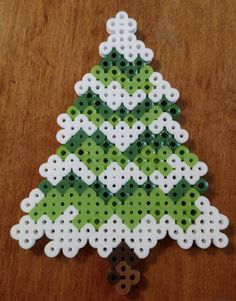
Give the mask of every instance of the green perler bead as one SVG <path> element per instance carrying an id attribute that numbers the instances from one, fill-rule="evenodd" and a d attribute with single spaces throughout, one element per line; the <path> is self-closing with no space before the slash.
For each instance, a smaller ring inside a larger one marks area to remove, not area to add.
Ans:
<path id="1" fill-rule="evenodd" d="M 98 65 L 95 65 L 91 70 L 91 74 L 93 74 L 96 79 L 100 79 L 102 75 L 103 76 L 104 75 L 104 71 L 102 67 Z"/>
<path id="2" fill-rule="evenodd" d="M 61 146 L 56 149 L 56 154 L 64 161 L 66 157 L 70 154 L 69 150 L 64 146 Z"/>
<path id="3" fill-rule="evenodd" d="M 108 70 L 108 74 L 111 78 L 112 77 L 113 80 L 117 80 L 121 74 L 121 72 L 118 67 L 114 66 L 112 67 Z"/>
<path id="4" fill-rule="evenodd" d="M 130 94 L 128 95 L 132 95 L 138 88 L 138 86 L 135 82 L 131 81 L 126 81 L 123 86 L 124 86 L 124 89 Z"/>
<path id="5" fill-rule="evenodd" d="M 161 162 L 159 163 L 158 164 L 158 170 L 161 172 L 163 176 L 167 177 L 173 169 L 172 168 L 167 162 Z"/>
<path id="6" fill-rule="evenodd" d="M 144 66 L 140 69 L 140 73 L 143 77 L 144 76 L 145 79 L 149 79 L 149 78 L 153 72 L 153 68 L 151 66 L 147 65 L 145 66 Z"/>
<path id="7" fill-rule="evenodd" d="M 187 165 L 188 164 L 189 167 L 194 167 L 195 164 L 199 161 L 197 156 L 196 155 L 191 153 L 190 155 L 190 153 L 185 156 L 184 157 L 184 161 Z"/>
<path id="8" fill-rule="evenodd" d="M 144 173 L 145 174 L 148 176 L 149 176 L 154 172 L 155 168 L 151 162 L 145 162 L 141 164 L 141 169 Z"/>
<path id="9" fill-rule="evenodd" d="M 133 82 L 137 84 L 136 85 L 139 87 L 137 88 L 141 88 L 141 87 L 145 82 L 145 77 L 139 73 L 140 74 L 136 74 L 132 79 Z"/>
<path id="10" fill-rule="evenodd" d="M 124 119 L 125 123 L 126 122 L 131 128 L 136 121 L 137 121 L 134 115 L 132 114 L 128 114 Z"/>
<path id="11" fill-rule="evenodd" d="M 70 116 L 73 121 L 79 113 L 79 111 L 75 106 L 71 106 L 67 109 L 66 113 Z"/>
<path id="12" fill-rule="evenodd" d="M 109 118 L 108 120 L 113 126 L 114 128 L 121 120 L 121 118 L 116 114 L 112 114 Z"/>
<path id="13" fill-rule="evenodd" d="M 182 159 L 180 160 L 184 160 L 185 157 L 189 152 L 188 148 L 182 145 L 176 148 L 178 149 L 175 150 L 175 154 L 176 154 Z"/>

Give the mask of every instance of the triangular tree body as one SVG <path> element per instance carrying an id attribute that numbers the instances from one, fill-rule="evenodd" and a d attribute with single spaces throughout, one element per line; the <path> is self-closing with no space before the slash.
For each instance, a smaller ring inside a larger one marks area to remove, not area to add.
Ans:
<path id="1" fill-rule="evenodd" d="M 26 214 L 11 230 L 11 236 L 19 241 L 20 247 L 28 249 L 45 234 L 51 241 L 45 246 L 45 254 L 50 257 L 56 257 L 61 250 L 66 257 L 72 258 L 88 243 L 97 250 L 100 256 L 109 258 L 111 264 L 108 279 L 122 295 L 128 293 L 131 286 L 139 282 L 140 275 L 137 269 L 138 259 L 147 257 L 151 248 L 155 247 L 158 241 L 169 235 L 181 248 L 188 249 L 195 243 L 199 247 L 205 249 L 213 243 L 216 247 L 223 248 L 228 244 L 228 237 L 220 231 L 228 227 L 228 219 L 212 206 L 204 195 L 208 188 L 208 184 L 204 177 L 207 172 L 207 166 L 183 144 L 188 140 L 188 134 L 177 121 L 180 114 L 180 108 L 176 103 L 180 95 L 158 72 L 154 72 L 150 64 L 154 53 L 135 37 L 137 23 L 124 12 L 118 12 L 115 18 L 107 20 L 108 40 L 99 45 L 99 52 L 102 58 L 80 82 L 76 83 L 75 88 L 78 98 L 57 120 L 61 129 L 57 134 L 57 140 L 61 145 L 45 164 L 41 165 L 39 171 L 44 178 L 21 204 L 21 208 Z"/>

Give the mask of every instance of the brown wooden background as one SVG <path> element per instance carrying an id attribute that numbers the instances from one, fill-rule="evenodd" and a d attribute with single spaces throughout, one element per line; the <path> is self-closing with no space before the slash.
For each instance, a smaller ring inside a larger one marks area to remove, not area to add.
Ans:
<path id="1" fill-rule="evenodd" d="M 236 55 L 236 1 L 195 0 L 152 1 L 66 0 L 0 0 L 0 127 L 1 131 L 0 150 L 1 169 L 0 224 L 0 300 L 8 301 L 21 300 L 80 300 L 121 300 L 196 301 L 231 301 L 236 300 L 235 232 L 234 228 L 236 204 L 235 195 L 235 125 L 236 77 L 235 73 Z M 112 286 L 106 282 L 105 276 L 108 266 L 107 261 L 99 257 L 94 249 L 87 247 L 81 251 L 75 259 L 68 259 L 61 256 L 55 259 L 49 259 L 43 254 L 44 238 L 30 251 L 23 250 L 9 236 L 10 227 L 17 222 L 22 214 L 19 206 L 20 202 L 39 182 L 38 168 L 55 150 L 58 145 L 55 136 L 57 130 L 56 117 L 72 103 L 75 97 L 73 86 L 99 60 L 98 49 L 99 43 L 106 39 L 105 22 L 119 10 L 125 10 L 138 21 L 139 35 L 155 53 L 154 68 L 162 72 L 165 78 L 181 92 L 182 124 L 189 132 L 191 139 L 188 145 L 209 167 L 209 173 L 207 178 L 210 183 L 209 197 L 212 203 L 230 218 L 231 225 L 227 232 L 230 238 L 230 245 L 225 251 L 213 247 L 208 250 L 193 248 L 188 251 L 181 250 L 175 242 L 168 239 L 160 242 L 143 263 L 144 278 L 139 288 L 126 298 L 118 296 Z"/>

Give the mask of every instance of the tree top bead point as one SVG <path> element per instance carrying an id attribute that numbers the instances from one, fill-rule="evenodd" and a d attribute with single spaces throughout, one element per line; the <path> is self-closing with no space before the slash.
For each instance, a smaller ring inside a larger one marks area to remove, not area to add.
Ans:
<path id="1" fill-rule="evenodd" d="M 141 40 L 137 40 L 137 38 L 135 34 L 137 30 L 137 22 L 133 18 L 129 18 L 128 14 L 123 11 L 119 11 L 114 18 L 107 19 L 106 28 L 109 35 L 107 41 L 101 43 L 99 47 L 99 54 L 103 57 L 109 54 L 114 47 L 120 54 L 124 55 L 124 57 L 128 62 L 132 62 L 136 60 L 139 55 L 146 63 L 150 63 L 153 58 L 153 52 L 150 48 L 146 48 L 145 44 Z"/>

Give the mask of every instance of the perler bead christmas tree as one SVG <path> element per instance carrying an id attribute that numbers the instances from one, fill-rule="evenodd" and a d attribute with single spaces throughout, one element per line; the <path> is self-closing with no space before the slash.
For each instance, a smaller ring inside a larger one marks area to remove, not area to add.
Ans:
<path id="1" fill-rule="evenodd" d="M 208 188 L 208 183 L 203 177 L 207 172 L 207 166 L 183 144 L 188 140 L 188 134 L 176 121 L 181 111 L 176 103 L 180 95 L 158 72 L 154 72 L 150 64 L 153 57 L 153 51 L 145 47 L 144 43 L 136 38 L 136 21 L 132 19 L 124 12 L 118 12 L 115 18 L 107 20 L 108 40 L 99 45 L 99 52 L 102 58 L 81 81 L 76 83 L 75 88 L 78 98 L 57 120 L 62 129 L 57 133 L 57 141 L 63 145 L 56 150 L 56 154 L 49 157 L 48 162 L 41 165 L 39 171 L 44 180 L 21 202 L 21 209 L 28 214 L 21 218 L 19 223 L 11 228 L 11 236 L 18 241 L 22 248 L 29 249 L 45 234 L 51 241 L 45 246 L 45 254 L 50 257 L 56 257 L 61 250 L 66 257 L 72 258 L 88 243 L 97 250 L 99 255 L 109 259 L 111 266 L 107 277 L 119 293 L 126 294 L 140 279 L 138 260 L 147 257 L 151 248 L 167 235 L 174 239 L 181 248 L 188 249 L 195 243 L 200 248 L 208 248 L 212 243 L 217 247 L 222 248 L 228 245 L 228 237 L 220 231 L 228 227 L 228 219 L 212 206 L 204 195 Z"/>

